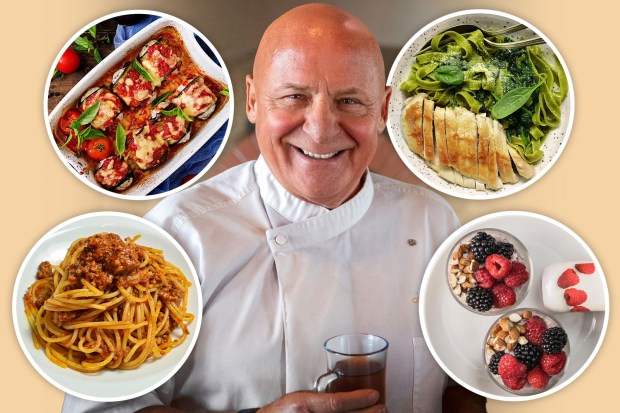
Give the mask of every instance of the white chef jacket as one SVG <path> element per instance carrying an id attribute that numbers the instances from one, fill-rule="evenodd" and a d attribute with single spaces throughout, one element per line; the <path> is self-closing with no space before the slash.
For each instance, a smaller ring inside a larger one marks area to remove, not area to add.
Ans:
<path id="1" fill-rule="evenodd" d="M 172 380 L 145 396 L 123 403 L 94 403 L 66 396 L 63 412 L 94 411 L 129 412 L 153 404 L 170 404 L 188 411 L 235 410 L 266 405 L 287 392 L 312 389 L 314 380 L 327 369 L 323 345 L 326 338 L 345 333 L 369 333 L 385 337 L 389 343 L 387 369 L 387 405 L 391 412 L 440 412 L 446 377 L 432 357 L 423 339 L 419 320 L 418 297 L 422 276 L 432 255 L 440 244 L 458 225 L 457 218 L 447 202 L 431 191 L 369 173 L 360 192 L 344 204 L 332 210 L 300 200 L 287 192 L 274 178 L 263 159 L 248 162 L 160 202 L 146 217 L 167 230 L 185 248 L 200 277 L 204 305 L 202 325 L 194 352 Z"/>

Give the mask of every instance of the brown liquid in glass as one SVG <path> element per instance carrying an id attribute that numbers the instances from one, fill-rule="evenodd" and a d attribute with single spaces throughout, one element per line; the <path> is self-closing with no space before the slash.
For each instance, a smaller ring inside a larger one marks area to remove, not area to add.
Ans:
<path id="1" fill-rule="evenodd" d="M 339 377 L 327 385 L 326 391 L 330 393 L 351 391 L 361 389 L 373 389 L 379 392 L 380 397 L 376 404 L 385 404 L 385 389 L 386 369 L 379 363 L 371 361 L 364 357 L 353 357 L 349 359 L 340 361 L 335 365 L 333 372 Z"/>

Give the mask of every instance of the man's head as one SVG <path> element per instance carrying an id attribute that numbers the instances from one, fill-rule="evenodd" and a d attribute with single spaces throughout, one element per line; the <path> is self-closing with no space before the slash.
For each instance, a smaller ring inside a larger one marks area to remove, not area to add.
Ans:
<path id="1" fill-rule="evenodd" d="M 385 127 L 390 89 L 386 88 L 383 61 L 377 41 L 364 24 L 353 16 L 333 6 L 318 4 L 311 4 L 295 8 L 275 20 L 264 33 L 256 55 L 252 76 L 246 76 L 247 96 L 246 109 L 249 120 L 256 124 L 256 133 L 261 152 L 274 175 L 287 191 L 304 200 L 330 208 L 338 206 L 353 196 L 360 188 L 363 176 L 376 151 L 378 135 Z"/>

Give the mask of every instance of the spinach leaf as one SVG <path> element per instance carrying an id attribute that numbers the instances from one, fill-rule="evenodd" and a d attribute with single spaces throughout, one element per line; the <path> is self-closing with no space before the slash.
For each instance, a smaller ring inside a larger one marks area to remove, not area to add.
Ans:
<path id="1" fill-rule="evenodd" d="M 503 119 L 516 111 L 526 104 L 532 94 L 543 82 L 542 81 L 532 87 L 521 87 L 513 89 L 508 92 L 498 100 L 491 110 L 492 117 L 496 119 Z"/>
<path id="2" fill-rule="evenodd" d="M 448 65 L 438 67 L 435 71 L 435 75 L 436 79 L 447 85 L 461 85 L 464 81 L 464 74 L 462 70 L 458 66 Z"/>

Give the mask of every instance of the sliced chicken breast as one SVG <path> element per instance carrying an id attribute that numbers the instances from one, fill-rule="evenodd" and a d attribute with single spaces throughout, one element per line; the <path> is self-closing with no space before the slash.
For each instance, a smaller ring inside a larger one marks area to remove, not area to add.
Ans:
<path id="1" fill-rule="evenodd" d="M 424 158 L 424 142 L 422 126 L 423 116 L 423 104 L 426 94 L 421 93 L 407 99 L 401 116 L 402 131 L 409 148 L 416 154 Z"/>

